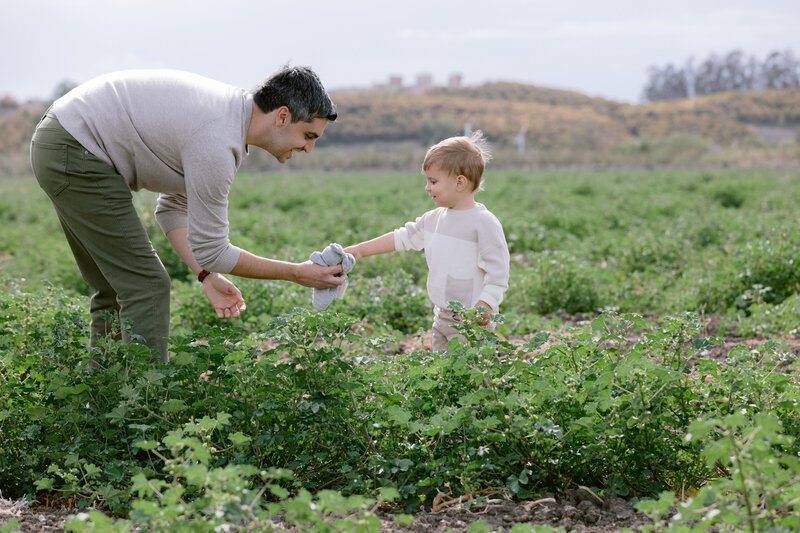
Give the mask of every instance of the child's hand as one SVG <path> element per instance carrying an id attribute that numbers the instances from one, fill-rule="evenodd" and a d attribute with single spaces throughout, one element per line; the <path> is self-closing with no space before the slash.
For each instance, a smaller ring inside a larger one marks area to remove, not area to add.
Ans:
<path id="1" fill-rule="evenodd" d="M 360 250 L 358 245 L 354 245 L 348 247 L 343 250 L 346 253 L 352 254 L 356 262 L 362 257 Z"/>

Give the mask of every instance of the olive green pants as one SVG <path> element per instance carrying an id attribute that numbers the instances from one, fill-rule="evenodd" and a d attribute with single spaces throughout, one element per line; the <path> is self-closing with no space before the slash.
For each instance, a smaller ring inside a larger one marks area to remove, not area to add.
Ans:
<path id="1" fill-rule="evenodd" d="M 38 182 L 52 202 L 83 278 L 93 291 L 90 304 L 91 327 L 90 343 L 94 348 L 100 338 L 110 335 L 114 330 L 108 316 L 119 316 L 121 327 L 118 337 L 127 343 L 134 342 L 142 343 L 157 352 L 161 363 L 168 360 L 167 338 L 169 331 L 170 278 L 152 245 L 132 203 L 132 194 L 124 178 L 111 166 L 91 154 L 63 128 L 53 115 L 47 114 L 40 122 L 33 136 L 31 147 L 31 165 Z"/>

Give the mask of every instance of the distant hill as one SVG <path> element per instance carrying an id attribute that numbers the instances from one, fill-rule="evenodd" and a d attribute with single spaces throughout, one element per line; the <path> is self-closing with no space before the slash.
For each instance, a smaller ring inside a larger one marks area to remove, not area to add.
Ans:
<path id="1" fill-rule="evenodd" d="M 30 143 L 32 132 L 38 119 L 44 110 L 44 104 L 34 102 L 23 104 L 18 104 L 9 97 L 0 99 L 0 153 L 16 151 Z"/>
<path id="2" fill-rule="evenodd" d="M 680 133 L 694 134 L 715 143 L 728 144 L 758 133 L 758 126 L 769 126 L 790 129 L 800 127 L 800 89 L 786 89 L 744 93 L 734 92 L 714 94 L 693 99 L 636 105 L 620 103 L 579 93 L 515 83 L 497 82 L 480 86 L 455 89 L 440 88 L 420 94 L 392 93 L 369 91 L 344 91 L 332 93 L 342 119 L 328 129 L 330 144 L 360 142 L 372 140 L 422 140 L 426 133 L 459 134 L 467 122 L 475 129 L 481 129 L 495 144 L 512 145 L 520 130 L 524 128 L 528 146 L 545 148 L 564 147 L 591 149 L 614 146 L 645 136 L 657 139 Z"/>
<path id="3" fill-rule="evenodd" d="M 730 148 L 744 144 L 774 143 L 785 140 L 800 146 L 800 89 L 718 93 L 692 99 L 633 105 L 589 96 L 576 92 L 509 82 L 495 82 L 482 85 L 457 88 L 436 88 L 419 93 L 378 90 L 342 90 L 331 93 L 341 117 L 328 127 L 321 146 L 335 151 L 336 147 L 356 147 L 374 143 L 396 143 L 424 147 L 445 137 L 461 134 L 468 122 L 473 130 L 481 129 L 496 148 L 513 152 L 517 136 L 522 134 L 530 151 L 559 155 L 538 161 L 558 165 L 579 159 L 588 164 L 599 161 L 618 165 L 618 159 L 603 158 L 608 153 L 623 154 L 628 146 L 647 146 L 681 135 L 701 141 L 703 145 Z M 7 97 L 0 100 L 0 165 L 0 174 L 26 171 L 24 154 L 34 126 L 45 104 L 29 103 L 21 105 Z M 269 163 L 256 156 L 250 163 L 262 168 Z M 350 160 L 348 168 L 358 166 L 358 161 Z M 789 160 L 798 160 L 797 156 L 790 154 Z M 526 163 L 518 158 L 513 164 Z M 13 153 L 14 163 L 7 163 Z"/>

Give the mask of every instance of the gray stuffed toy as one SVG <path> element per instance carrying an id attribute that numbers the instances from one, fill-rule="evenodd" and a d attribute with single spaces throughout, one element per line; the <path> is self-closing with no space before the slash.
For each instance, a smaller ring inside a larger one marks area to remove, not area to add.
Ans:
<path id="1" fill-rule="evenodd" d="M 330 243 L 322 252 L 316 251 L 311 254 L 310 260 L 315 263 L 322 266 L 333 266 L 341 263 L 344 275 L 349 273 L 355 264 L 355 260 L 354 255 L 344 252 L 342 246 L 337 243 Z M 315 308 L 319 310 L 325 310 L 335 298 L 342 299 L 344 295 L 347 283 L 346 281 L 342 285 L 333 288 L 319 289 L 313 289 L 312 302 Z"/>

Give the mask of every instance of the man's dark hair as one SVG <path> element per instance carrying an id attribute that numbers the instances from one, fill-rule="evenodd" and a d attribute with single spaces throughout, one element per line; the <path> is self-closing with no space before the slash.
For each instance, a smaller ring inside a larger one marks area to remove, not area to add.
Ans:
<path id="1" fill-rule="evenodd" d="M 266 113 L 285 105 L 290 110 L 292 123 L 300 121 L 310 122 L 317 118 L 323 118 L 333 121 L 337 118 L 336 108 L 318 77 L 309 67 L 285 65 L 259 85 L 254 92 L 254 101 L 261 111 Z"/>

